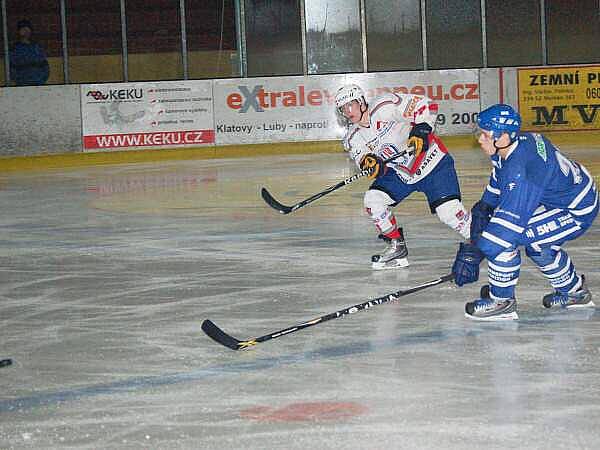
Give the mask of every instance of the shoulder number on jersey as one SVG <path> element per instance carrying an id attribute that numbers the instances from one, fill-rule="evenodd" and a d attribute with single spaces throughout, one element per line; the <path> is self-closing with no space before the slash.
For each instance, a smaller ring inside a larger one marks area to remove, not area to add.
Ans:
<path id="1" fill-rule="evenodd" d="M 583 181 L 583 177 L 582 177 L 580 168 L 569 159 L 557 150 L 556 156 L 561 172 L 567 177 L 569 176 L 569 172 L 573 174 L 574 184 L 579 184 Z"/>

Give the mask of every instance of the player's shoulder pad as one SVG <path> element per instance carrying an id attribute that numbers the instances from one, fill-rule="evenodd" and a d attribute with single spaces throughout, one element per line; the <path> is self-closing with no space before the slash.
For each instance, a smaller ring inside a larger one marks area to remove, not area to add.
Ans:
<path id="1" fill-rule="evenodd" d="M 382 113 L 383 111 L 384 116 L 392 113 L 398 106 L 402 104 L 402 97 L 392 93 L 385 93 L 372 100 L 369 105 L 369 109 L 371 116 Z"/>
<path id="2" fill-rule="evenodd" d="M 542 135 L 537 133 L 524 133 L 519 136 L 519 151 L 513 166 L 513 170 L 521 174 L 530 182 L 537 185 L 544 180 L 546 171 L 549 153 L 552 151 L 548 146 Z"/>
<path id="3" fill-rule="evenodd" d="M 370 108 L 373 109 L 385 104 L 396 104 L 394 105 L 400 104 L 402 100 L 402 96 L 390 92 L 386 92 L 374 98 L 370 103 Z"/>
<path id="4" fill-rule="evenodd" d="M 519 135 L 519 146 L 524 148 L 524 153 L 529 161 L 533 161 L 535 163 L 540 163 L 544 164 L 548 162 L 549 155 L 556 150 L 552 144 L 541 134 L 537 133 L 526 133 Z"/>
<path id="5" fill-rule="evenodd" d="M 384 92 L 373 99 L 374 103 L 376 101 L 385 101 L 396 100 L 396 101 L 401 98 L 401 94 L 398 94 L 390 92 Z"/>

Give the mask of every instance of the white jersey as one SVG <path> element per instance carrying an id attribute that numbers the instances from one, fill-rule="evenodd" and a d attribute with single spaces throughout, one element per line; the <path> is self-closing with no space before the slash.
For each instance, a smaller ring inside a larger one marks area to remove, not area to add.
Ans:
<path id="1" fill-rule="evenodd" d="M 374 99 L 369 106 L 370 123 L 367 128 L 355 123 L 349 128 L 343 140 L 344 147 L 359 168 L 364 156 L 369 153 L 375 154 L 383 159 L 387 159 L 407 149 L 407 142 L 410 130 L 414 124 L 426 123 L 434 129 L 437 116 L 438 106 L 426 97 L 414 95 L 397 93 L 388 93 Z M 396 172 L 401 180 L 408 184 L 413 184 L 426 177 L 448 152 L 439 139 L 432 135 L 428 152 L 423 152 L 417 157 L 408 154 L 386 164 Z"/>

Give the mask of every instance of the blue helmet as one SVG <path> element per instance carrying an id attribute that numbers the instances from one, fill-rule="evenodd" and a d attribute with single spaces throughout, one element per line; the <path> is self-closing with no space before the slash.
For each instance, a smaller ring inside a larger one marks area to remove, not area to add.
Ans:
<path id="1" fill-rule="evenodd" d="M 522 121 L 521 117 L 511 106 L 504 104 L 496 104 L 480 112 L 477 120 L 479 128 L 483 130 L 491 131 L 493 139 L 495 140 L 499 139 L 503 133 L 507 133 L 509 135 L 511 143 L 516 141 Z"/>

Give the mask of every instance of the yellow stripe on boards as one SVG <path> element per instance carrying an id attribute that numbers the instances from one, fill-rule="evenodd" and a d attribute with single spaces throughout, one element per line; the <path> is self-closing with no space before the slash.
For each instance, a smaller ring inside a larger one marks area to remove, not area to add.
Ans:
<path id="1" fill-rule="evenodd" d="M 41 170 L 75 168 L 102 165 L 144 163 L 166 161 L 246 157 L 272 155 L 328 153 L 343 152 L 341 140 L 331 140 L 329 141 L 316 141 L 285 143 L 253 144 L 164 149 L 114 151 L 104 151 L 84 153 L 45 154 L 43 155 L 0 157 L 0 172 L 31 171 Z M 596 146 L 600 145 L 600 133 L 596 132 L 577 133 L 569 132 L 548 132 L 548 137 L 556 144 L 568 144 Z M 473 135 L 459 135 L 457 136 L 442 136 L 442 140 L 451 153 L 477 148 L 477 143 Z"/>

